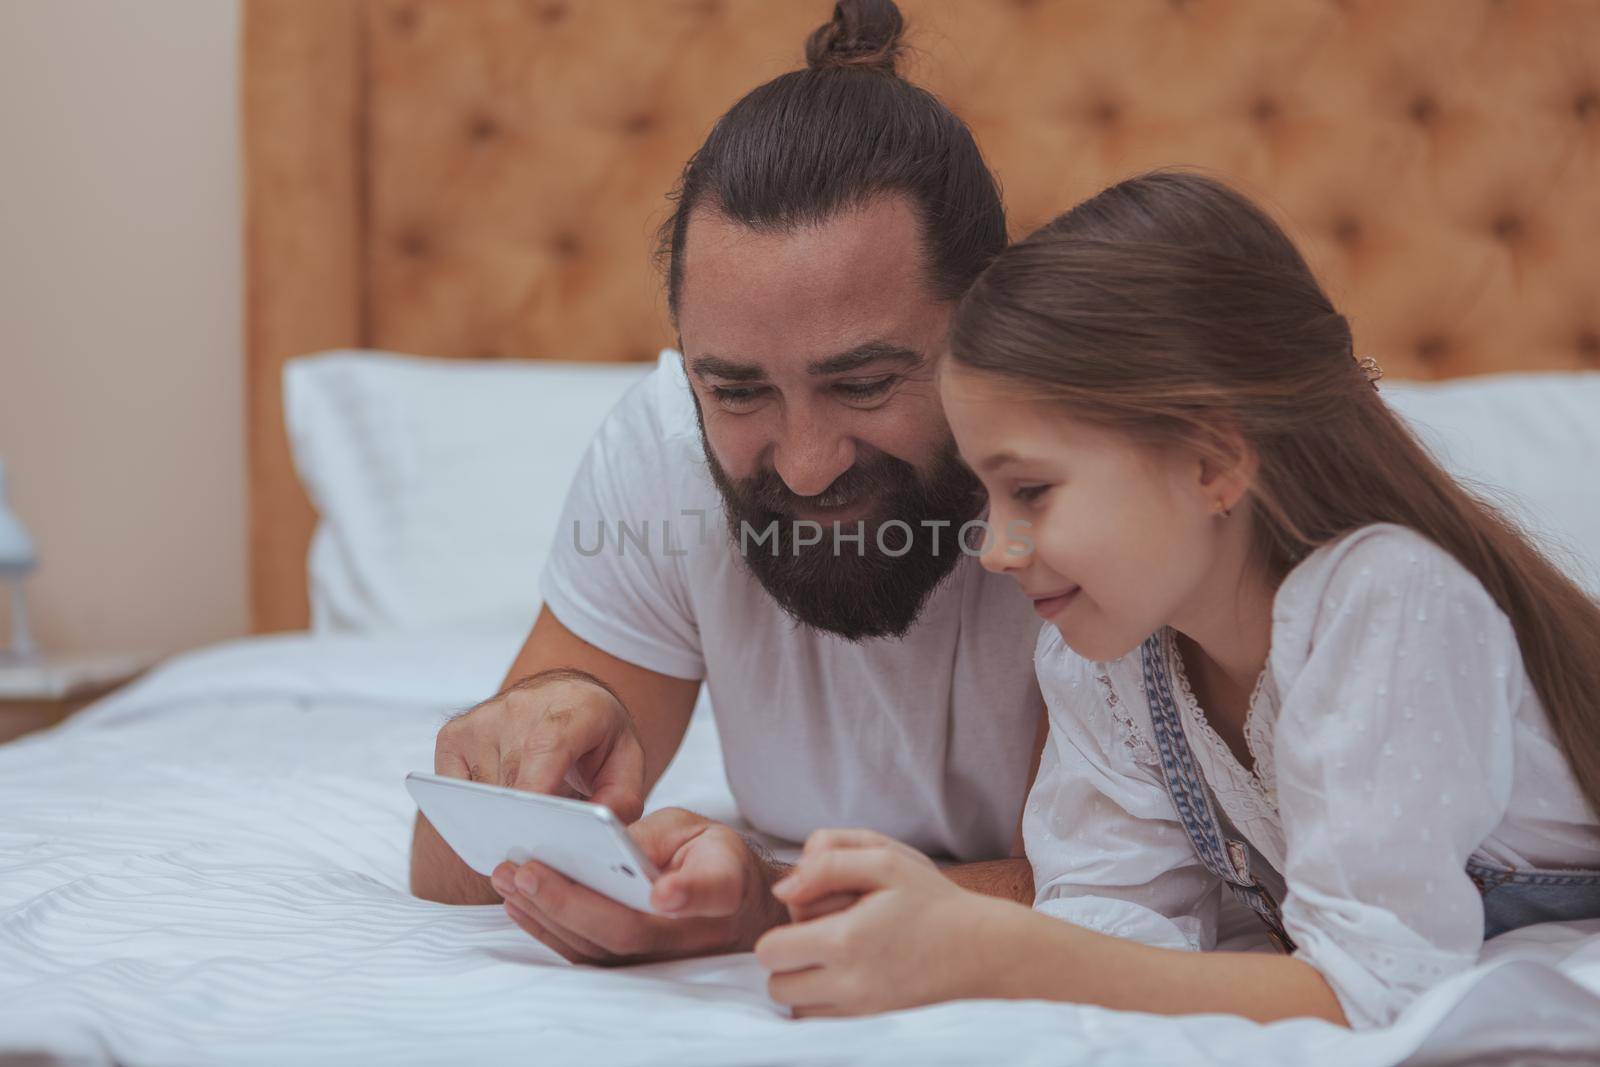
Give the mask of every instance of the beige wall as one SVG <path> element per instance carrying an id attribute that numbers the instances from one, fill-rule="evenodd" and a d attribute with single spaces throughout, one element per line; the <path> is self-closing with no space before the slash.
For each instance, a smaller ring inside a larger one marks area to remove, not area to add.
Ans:
<path id="1" fill-rule="evenodd" d="M 0 0 L 0 455 L 8 469 L 13 504 L 39 543 L 42 565 L 30 585 L 36 635 L 45 647 L 62 650 L 173 650 L 243 633 L 247 627 L 236 83 L 238 9 L 232 0 Z"/>

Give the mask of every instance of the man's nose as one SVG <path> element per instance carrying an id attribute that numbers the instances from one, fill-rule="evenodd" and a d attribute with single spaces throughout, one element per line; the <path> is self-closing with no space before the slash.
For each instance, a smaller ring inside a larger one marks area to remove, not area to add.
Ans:
<path id="1" fill-rule="evenodd" d="M 840 426 L 809 412 L 798 412 L 786 418 L 783 435 L 777 444 L 773 461 L 775 469 L 791 492 L 802 497 L 815 496 L 823 492 L 855 464 L 856 448 L 852 438 Z"/>

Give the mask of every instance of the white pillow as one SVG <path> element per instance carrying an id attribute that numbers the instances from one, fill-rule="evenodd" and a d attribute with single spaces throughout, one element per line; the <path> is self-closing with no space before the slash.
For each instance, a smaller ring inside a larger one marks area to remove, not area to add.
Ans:
<path id="1" fill-rule="evenodd" d="M 286 419 L 296 470 L 320 516 L 309 558 L 312 629 L 321 632 L 412 631 L 461 623 L 530 626 L 540 604 L 537 583 L 571 479 L 603 418 L 628 389 L 655 368 L 650 364 L 583 364 L 540 361 L 474 362 L 338 350 L 291 360 L 284 372 Z"/>
<path id="2" fill-rule="evenodd" d="M 287 422 L 297 471 L 321 517 L 309 558 L 313 629 L 321 631 L 417 630 L 463 622 L 530 626 L 540 604 L 537 583 L 571 478 L 601 420 L 627 389 L 655 368 L 650 364 L 486 363 L 339 350 L 290 361 L 285 371 Z M 1518 515 L 1588 589 L 1600 596 L 1600 372 L 1493 376 L 1438 383 L 1383 382 L 1383 394 L 1454 474 L 1509 496 Z"/>
<path id="3" fill-rule="evenodd" d="M 1485 376 L 1435 383 L 1383 382 L 1382 394 L 1409 423 L 1447 469 L 1503 505 L 1580 584 L 1600 597 L 1600 372 L 1577 372 Z"/>

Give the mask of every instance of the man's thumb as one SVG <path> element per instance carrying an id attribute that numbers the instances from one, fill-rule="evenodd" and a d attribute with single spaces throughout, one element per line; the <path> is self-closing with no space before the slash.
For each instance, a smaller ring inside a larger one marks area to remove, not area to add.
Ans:
<path id="1" fill-rule="evenodd" d="M 744 901 L 746 869 L 740 856 L 711 839 L 701 838 L 687 848 L 681 865 L 658 878 L 652 890 L 651 904 L 665 914 L 683 917 L 727 917 L 739 911 Z"/>

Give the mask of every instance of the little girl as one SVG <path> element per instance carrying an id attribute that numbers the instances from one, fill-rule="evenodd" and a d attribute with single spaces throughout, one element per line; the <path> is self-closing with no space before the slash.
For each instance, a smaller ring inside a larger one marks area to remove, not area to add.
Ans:
<path id="1" fill-rule="evenodd" d="M 987 485 L 994 531 L 1025 519 L 1029 537 L 987 545 L 984 565 L 1012 574 L 1045 620 L 1034 661 L 1049 708 L 1050 734 L 1022 822 L 1037 891 L 1035 911 L 960 890 L 917 853 L 870 831 L 825 831 L 813 836 L 797 869 L 774 889 L 798 921 L 769 933 L 756 948 L 777 998 L 804 1014 L 856 1013 L 959 997 L 1051 998 L 1161 1013 L 1230 1012 L 1263 1020 L 1310 1015 L 1361 1028 L 1388 1023 L 1418 993 L 1473 964 L 1486 937 L 1535 922 L 1600 916 L 1600 607 L 1546 560 L 1509 521 L 1451 481 L 1376 394 L 1376 365 L 1353 358 L 1350 331 L 1282 230 L 1243 197 L 1206 177 L 1163 171 L 1121 183 L 1067 213 L 996 259 L 957 308 L 940 392 L 961 454 Z M 1210 952 L 1222 892 L 1257 912 L 1278 952 Z M 842 894 L 857 896 L 846 910 L 810 919 Z"/>

